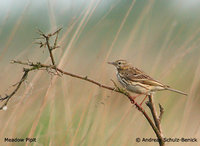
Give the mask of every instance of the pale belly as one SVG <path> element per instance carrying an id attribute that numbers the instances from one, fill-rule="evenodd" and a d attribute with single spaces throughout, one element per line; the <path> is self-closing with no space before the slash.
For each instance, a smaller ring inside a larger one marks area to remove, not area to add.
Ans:
<path id="1" fill-rule="evenodd" d="M 151 86 L 142 84 L 138 82 L 135 82 L 131 84 L 126 83 L 126 81 L 121 80 L 121 79 L 118 74 L 119 73 L 116 73 L 118 80 L 124 88 L 128 89 L 127 90 L 137 94 L 144 94 L 148 95 L 153 92 L 155 91 L 162 90 L 164 89 L 158 86 Z"/>
<path id="2" fill-rule="evenodd" d="M 151 92 L 149 90 L 138 85 L 130 85 L 132 86 L 129 85 L 125 88 L 128 90 L 135 93 L 140 94 L 148 94 Z"/>

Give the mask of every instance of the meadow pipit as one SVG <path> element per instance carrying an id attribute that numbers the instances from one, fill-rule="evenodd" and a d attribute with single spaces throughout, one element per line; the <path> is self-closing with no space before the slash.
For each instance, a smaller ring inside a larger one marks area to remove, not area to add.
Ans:
<path id="1" fill-rule="evenodd" d="M 125 60 L 118 60 L 114 62 L 108 62 L 108 64 L 111 64 L 115 66 L 117 70 L 116 74 L 117 76 L 118 81 L 122 84 L 123 87 L 129 91 L 130 91 L 139 95 L 146 95 L 146 96 L 142 102 L 141 105 L 147 96 L 156 91 L 167 90 L 175 92 L 183 95 L 187 95 L 187 94 L 182 92 L 175 89 L 170 88 L 170 87 L 159 82 L 147 75 L 142 71 L 137 68 L 132 66 Z"/>

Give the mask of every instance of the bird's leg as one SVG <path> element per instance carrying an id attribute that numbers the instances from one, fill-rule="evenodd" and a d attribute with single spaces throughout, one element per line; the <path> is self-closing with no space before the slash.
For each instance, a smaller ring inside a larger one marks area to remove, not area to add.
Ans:
<path id="1" fill-rule="evenodd" d="M 140 104 L 141 107 L 143 103 L 148 96 L 149 95 L 145 95 L 145 97 Z"/>

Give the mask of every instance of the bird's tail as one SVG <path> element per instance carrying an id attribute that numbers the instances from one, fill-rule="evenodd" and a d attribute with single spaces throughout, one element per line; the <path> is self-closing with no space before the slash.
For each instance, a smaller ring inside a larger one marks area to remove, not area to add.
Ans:
<path id="1" fill-rule="evenodd" d="M 167 87 L 164 89 L 171 91 L 181 94 L 186 96 L 189 95 L 181 91 L 175 89 L 169 88 L 171 87 Z"/>

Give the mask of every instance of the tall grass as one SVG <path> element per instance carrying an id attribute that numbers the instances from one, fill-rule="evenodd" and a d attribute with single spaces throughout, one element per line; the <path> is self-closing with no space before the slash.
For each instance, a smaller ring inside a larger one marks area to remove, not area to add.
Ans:
<path id="1" fill-rule="evenodd" d="M 189 97 L 184 97 L 180 95 L 166 91 L 160 92 L 155 94 L 155 101 L 162 104 L 165 110 L 162 122 L 163 133 L 167 137 L 189 137 L 200 138 L 200 125 L 199 106 L 200 101 L 199 82 L 200 66 L 199 59 L 200 55 L 199 44 L 199 27 L 200 21 L 194 13 L 184 12 L 186 18 L 176 12 L 170 4 L 173 2 L 147 1 L 106 1 L 102 0 L 92 1 L 68 1 L 64 3 L 61 1 L 41 1 L 41 5 L 38 5 L 39 1 L 26 2 L 26 6 L 20 4 L 15 6 L 15 3 L 10 4 L 10 11 L 2 13 L 0 33 L 0 63 L 1 71 L 0 78 L 1 82 L 0 91 L 1 95 L 11 91 L 14 88 L 10 86 L 17 82 L 22 74 L 21 66 L 17 66 L 9 64 L 9 60 L 13 59 L 38 61 L 50 63 L 50 59 L 46 50 L 39 49 L 36 45 L 32 44 L 37 36 L 35 32 L 35 28 L 39 28 L 44 31 L 49 32 L 62 25 L 63 29 L 59 38 L 60 48 L 54 51 L 56 64 L 64 70 L 82 75 L 86 75 L 91 78 L 100 81 L 105 84 L 112 85 L 110 79 L 116 80 L 114 68 L 106 64 L 106 61 L 112 61 L 116 59 L 123 58 L 128 60 L 154 78 L 175 88 L 189 93 Z M 157 145 L 154 143 L 142 143 L 136 144 L 136 137 L 155 138 L 155 135 L 145 119 L 129 102 L 126 98 L 113 92 L 107 91 L 83 81 L 64 76 L 63 77 L 51 76 L 45 72 L 39 71 L 31 73 L 26 83 L 12 100 L 8 106 L 8 110 L 0 112 L 1 121 L 0 122 L 0 145 L 27 145 L 24 143 L 4 143 L 4 137 L 17 138 L 36 137 L 38 142 L 29 145 L 89 145 L 93 146 L 112 145 Z M 199 143 L 169 143 L 169 145 L 198 145 Z M 142 101 L 138 97 L 137 102 Z M 148 111 L 145 105 L 142 106 Z"/>

